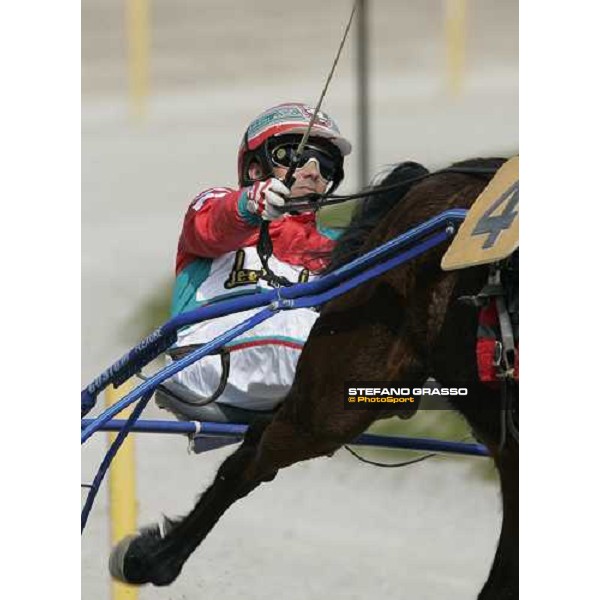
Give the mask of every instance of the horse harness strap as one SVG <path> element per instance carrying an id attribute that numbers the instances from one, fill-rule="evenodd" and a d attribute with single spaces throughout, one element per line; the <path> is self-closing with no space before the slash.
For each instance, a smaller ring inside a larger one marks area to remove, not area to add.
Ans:
<path id="1" fill-rule="evenodd" d="M 507 265 L 511 259 L 490 265 L 487 283 L 476 296 L 461 297 L 460 300 L 479 309 L 479 321 L 477 347 L 477 354 L 479 375 L 482 382 L 494 384 L 499 381 L 508 380 L 518 382 L 518 345 L 516 341 L 517 336 L 515 332 L 517 304 L 516 293 L 502 279 L 502 273 L 508 273 L 510 269 Z"/>
<path id="2" fill-rule="evenodd" d="M 501 396 L 501 413 L 499 451 L 503 449 L 506 443 L 507 433 L 518 443 L 518 384 L 519 374 L 517 337 L 518 305 L 517 291 L 511 284 L 511 274 L 517 270 L 515 266 L 518 256 L 518 251 L 509 258 L 498 263 L 492 263 L 489 267 L 488 281 L 482 290 L 475 296 L 460 299 L 479 308 L 479 323 L 476 353 L 480 381 L 493 386 L 499 385 Z"/>
<path id="3" fill-rule="evenodd" d="M 492 265 L 489 272 L 488 285 L 482 291 L 483 294 L 487 288 L 488 292 L 487 298 L 495 300 L 495 305 L 500 335 L 498 354 L 495 360 L 496 375 L 500 379 L 507 379 L 514 380 L 518 378 L 518 373 L 515 372 L 515 365 L 516 349 L 512 323 L 507 307 L 506 292 L 501 283 L 501 267 L 498 265 Z"/>

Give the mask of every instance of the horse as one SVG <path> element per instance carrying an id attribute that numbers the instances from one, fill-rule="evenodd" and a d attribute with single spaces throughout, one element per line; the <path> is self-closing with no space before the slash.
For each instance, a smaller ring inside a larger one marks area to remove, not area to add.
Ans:
<path id="1" fill-rule="evenodd" d="M 273 480 L 280 469 L 314 457 L 329 456 L 364 432 L 375 420 L 392 416 L 388 409 L 345 410 L 341 399 L 346 381 L 401 381 L 422 382 L 431 376 L 439 382 L 472 381 L 470 393 L 475 392 L 477 403 L 453 395 L 448 401 L 468 422 L 476 438 L 487 446 L 499 475 L 503 510 L 501 532 L 489 576 L 478 596 L 479 600 L 506 600 L 518 597 L 518 435 L 507 435 L 503 391 L 478 381 L 475 355 L 477 319 L 473 306 L 458 300 L 465 297 L 475 297 L 487 282 L 488 270 L 484 265 L 445 273 L 439 263 L 448 245 L 443 244 L 324 305 L 301 354 L 292 388 L 272 420 L 256 420 L 249 428 L 241 446 L 221 464 L 215 478 L 186 517 L 175 519 L 165 518 L 162 528 L 154 524 L 121 541 L 111 553 L 110 570 L 114 578 L 133 584 L 169 585 L 176 579 L 189 555 L 198 547 L 228 508 L 265 482 Z M 400 163 L 377 185 L 391 189 L 378 196 L 367 194 L 332 255 L 329 269 L 333 269 L 449 208 L 470 208 L 505 159 L 491 158 L 462 161 L 434 174 L 417 163 Z"/>

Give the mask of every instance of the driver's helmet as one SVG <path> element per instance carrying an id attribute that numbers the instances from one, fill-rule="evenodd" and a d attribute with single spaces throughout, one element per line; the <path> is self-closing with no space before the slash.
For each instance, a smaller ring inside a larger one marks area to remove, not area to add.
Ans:
<path id="1" fill-rule="evenodd" d="M 314 109 L 302 103 L 284 103 L 268 109 L 262 113 L 251 122 L 244 135 L 238 153 L 238 179 L 241 187 L 249 186 L 254 182 L 249 176 L 248 170 L 251 162 L 256 161 L 260 163 L 265 179 L 272 176 L 274 164 L 285 165 L 286 148 L 297 145 L 308 128 Z M 335 122 L 325 112 L 319 111 L 310 131 L 307 147 L 307 154 L 312 148 L 316 152 L 323 151 L 326 158 L 330 158 L 327 165 L 320 164 L 322 175 L 331 182 L 328 192 L 332 192 L 344 178 L 343 163 L 344 157 L 351 152 L 351 143 L 342 136 Z M 275 157 L 283 157 L 278 163 Z"/>

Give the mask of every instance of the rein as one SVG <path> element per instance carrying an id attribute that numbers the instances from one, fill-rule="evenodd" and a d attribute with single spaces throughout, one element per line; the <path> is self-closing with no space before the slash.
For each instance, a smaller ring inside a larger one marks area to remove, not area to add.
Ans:
<path id="1" fill-rule="evenodd" d="M 351 200 L 360 199 L 383 194 L 429 178 L 433 176 L 448 173 L 453 173 L 477 176 L 487 176 L 496 174 L 497 168 L 475 167 L 447 167 L 437 171 L 385 186 L 371 188 L 357 193 L 346 195 L 311 194 L 288 200 L 282 210 L 286 213 L 316 211 L 323 207 L 343 203 Z M 267 262 L 272 253 L 272 242 L 268 233 L 268 223 L 264 222 L 261 226 L 261 234 L 259 238 L 258 252 L 264 270 L 261 278 L 274 288 L 290 286 L 294 284 L 284 277 L 276 275 L 268 266 Z"/>
<path id="2" fill-rule="evenodd" d="M 317 210 L 325 206 L 333 205 L 356 199 L 366 198 L 370 196 L 374 196 L 386 193 L 426 179 L 433 176 L 448 173 L 454 173 L 478 176 L 484 176 L 496 174 L 497 169 L 490 168 L 464 167 L 448 167 L 437 171 L 402 181 L 398 183 L 385 186 L 371 188 L 357 193 L 346 195 L 311 194 L 293 199 L 287 201 L 283 211 L 287 213 L 298 211 L 302 211 Z"/>

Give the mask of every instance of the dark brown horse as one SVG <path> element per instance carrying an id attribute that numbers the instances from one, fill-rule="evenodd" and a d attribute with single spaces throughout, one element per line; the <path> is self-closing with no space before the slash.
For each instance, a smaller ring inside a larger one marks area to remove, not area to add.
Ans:
<path id="1" fill-rule="evenodd" d="M 272 480 L 280 469 L 306 459 L 329 455 L 358 436 L 375 421 L 390 414 L 371 410 L 346 410 L 342 404 L 344 381 L 381 381 L 388 380 L 422 382 L 430 375 L 442 384 L 460 381 L 477 382 L 475 351 L 477 325 L 475 308 L 457 301 L 459 297 L 476 295 L 486 283 L 486 266 L 446 273 L 439 267 L 446 243 L 325 305 L 300 358 L 293 387 L 271 423 L 257 422 L 250 428 L 242 445 L 222 464 L 212 485 L 205 491 L 190 514 L 177 521 L 166 520 L 166 533 L 153 526 L 118 544 L 111 557 L 111 574 L 129 583 L 167 585 L 177 577 L 183 565 L 229 507 L 264 482 Z M 502 163 L 504 159 L 478 159 L 454 165 L 482 172 L 441 172 L 413 182 L 427 171 L 413 162 L 400 165 L 382 182 L 382 186 L 406 181 L 406 185 L 384 196 L 367 199 L 332 258 L 335 266 L 423 222 L 449 208 L 469 208 Z M 487 581 L 479 596 L 480 600 L 517 598 L 518 594 L 518 440 L 504 431 L 502 393 L 482 384 L 471 383 L 470 395 L 475 392 L 480 407 L 457 396 L 452 405 L 467 419 L 476 437 L 488 447 L 499 472 L 503 503 L 503 522 L 496 555 Z"/>

